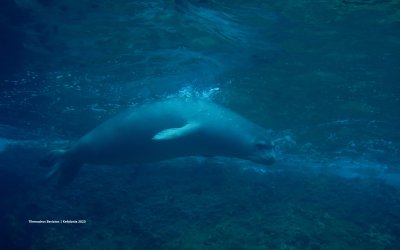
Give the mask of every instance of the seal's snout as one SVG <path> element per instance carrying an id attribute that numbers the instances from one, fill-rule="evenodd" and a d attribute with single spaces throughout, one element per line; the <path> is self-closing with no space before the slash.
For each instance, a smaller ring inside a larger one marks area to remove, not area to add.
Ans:
<path id="1" fill-rule="evenodd" d="M 276 154 L 274 148 L 273 148 L 267 152 L 265 152 L 265 153 L 262 158 L 263 158 L 263 163 L 267 165 L 273 165 L 271 164 L 275 163 L 276 159 Z"/>
<path id="2" fill-rule="evenodd" d="M 274 163 L 276 160 L 275 144 L 273 142 L 259 141 L 255 143 L 255 150 L 254 154 L 250 157 L 250 160 L 254 162 L 266 165 L 270 165 Z"/>
<path id="3" fill-rule="evenodd" d="M 275 163 L 276 159 L 276 153 L 275 149 L 276 147 L 274 142 L 270 142 L 270 147 L 269 154 L 267 158 L 267 162 L 269 162 L 266 164 L 270 165 L 274 163 Z"/>
<path id="4" fill-rule="evenodd" d="M 273 151 L 264 158 L 264 164 L 269 165 L 273 165 L 271 164 L 275 163 L 276 159 L 275 151 Z"/>

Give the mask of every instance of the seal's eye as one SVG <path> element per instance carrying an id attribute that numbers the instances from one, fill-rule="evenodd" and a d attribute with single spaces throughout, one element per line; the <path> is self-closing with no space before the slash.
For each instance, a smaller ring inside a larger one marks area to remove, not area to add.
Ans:
<path id="1" fill-rule="evenodd" d="M 255 145 L 258 150 L 270 150 L 274 149 L 274 145 L 271 143 L 267 143 L 264 141 L 260 141 L 255 144 Z"/>

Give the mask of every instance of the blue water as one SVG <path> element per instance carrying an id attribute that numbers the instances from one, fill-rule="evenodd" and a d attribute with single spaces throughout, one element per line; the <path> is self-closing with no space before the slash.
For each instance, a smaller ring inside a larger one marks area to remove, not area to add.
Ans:
<path id="1" fill-rule="evenodd" d="M 343 249 L 400 249 L 400 84 L 400 2 L 395 0 L 271 1 L 205 1 L 199 0 L 103 1 L 3 0 L 0 4 L 0 168 L 0 249 Z M 39 160 L 51 149 L 66 148 L 97 125 L 125 109 L 172 97 L 190 97 L 206 99 L 222 105 L 271 131 L 276 145 L 277 161 L 273 166 L 262 166 L 244 160 L 198 156 L 149 164 L 121 166 L 91 165 L 83 168 L 73 183 L 61 189 L 43 180 L 49 169 L 38 166 Z M 85 220 L 79 224 L 29 223 L 29 220 Z"/>

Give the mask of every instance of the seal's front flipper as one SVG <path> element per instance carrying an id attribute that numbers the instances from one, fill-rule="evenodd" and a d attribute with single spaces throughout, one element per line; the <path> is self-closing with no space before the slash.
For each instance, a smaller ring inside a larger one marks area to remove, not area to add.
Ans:
<path id="1" fill-rule="evenodd" d="M 40 165 L 48 167 L 52 167 L 51 171 L 44 178 L 48 180 L 51 179 L 59 175 L 57 185 L 60 186 L 64 186 L 70 183 L 74 179 L 83 163 L 77 161 L 69 160 L 66 156 L 66 150 L 53 150 L 45 157 L 40 161 Z"/>
<path id="2" fill-rule="evenodd" d="M 153 136 L 152 140 L 170 140 L 185 136 L 194 132 L 199 129 L 199 124 L 195 123 L 188 123 L 182 127 L 178 128 L 172 128 L 163 130 Z"/>

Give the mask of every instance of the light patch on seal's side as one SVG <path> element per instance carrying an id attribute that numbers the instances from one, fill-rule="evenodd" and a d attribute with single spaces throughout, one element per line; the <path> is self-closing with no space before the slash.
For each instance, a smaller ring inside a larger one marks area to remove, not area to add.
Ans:
<path id="1" fill-rule="evenodd" d="M 194 132 L 199 128 L 199 124 L 197 123 L 188 123 L 182 127 L 178 128 L 172 128 L 163 130 L 153 136 L 152 140 L 170 140 L 185 136 Z"/>

